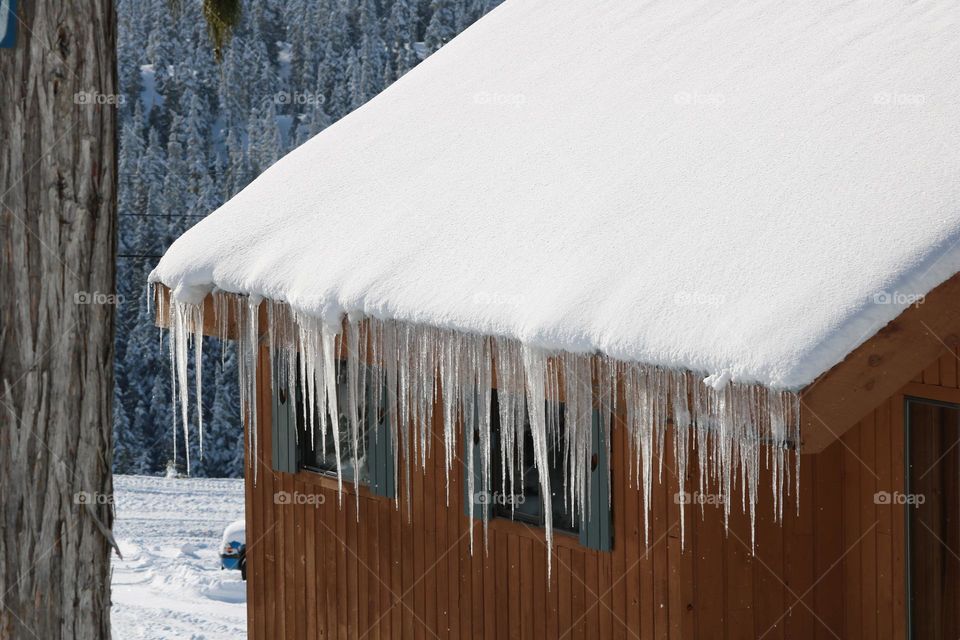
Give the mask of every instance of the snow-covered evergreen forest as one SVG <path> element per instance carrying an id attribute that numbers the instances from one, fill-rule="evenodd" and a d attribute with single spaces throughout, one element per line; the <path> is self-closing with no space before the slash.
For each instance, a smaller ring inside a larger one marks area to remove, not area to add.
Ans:
<path id="1" fill-rule="evenodd" d="M 238 191 L 279 158 L 372 97 L 497 4 L 498 0 L 243 0 L 243 16 L 217 61 L 199 0 L 120 0 L 117 4 L 119 27 L 118 59 L 122 98 L 118 112 L 120 131 L 119 184 L 120 240 L 117 277 L 120 300 L 117 318 L 115 400 L 114 407 L 115 473 L 161 474 L 174 455 L 174 415 L 167 341 L 154 326 L 145 290 L 146 277 L 175 238 Z M 224 355 L 205 357 L 203 379 L 214 381 L 214 392 L 203 394 L 204 458 L 192 450 L 193 475 L 238 478 L 243 472 L 243 435 L 239 415 L 239 397 L 234 350 L 209 339 L 204 352 Z M 198 439 L 192 437 L 190 447 L 198 448 Z"/>

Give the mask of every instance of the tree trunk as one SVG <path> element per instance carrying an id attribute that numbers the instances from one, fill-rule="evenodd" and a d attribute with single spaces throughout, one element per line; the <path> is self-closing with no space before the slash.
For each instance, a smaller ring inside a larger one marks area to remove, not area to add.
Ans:
<path id="1" fill-rule="evenodd" d="M 16 48 L 0 50 L 0 519 L 0 639 L 109 639 L 111 526 L 113 521 L 111 457 L 116 221 L 116 15 L 109 0 L 25 0 L 19 1 Z"/>

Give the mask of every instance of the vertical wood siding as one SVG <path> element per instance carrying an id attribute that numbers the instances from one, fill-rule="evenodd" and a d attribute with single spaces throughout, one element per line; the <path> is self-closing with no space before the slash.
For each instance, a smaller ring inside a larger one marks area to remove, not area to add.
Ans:
<path id="1" fill-rule="evenodd" d="M 261 454 L 258 482 L 247 481 L 249 636 L 255 640 L 318 638 L 710 638 L 743 639 L 836 638 L 904 638 L 906 634 L 904 508 L 875 503 L 876 492 L 904 491 L 903 392 L 889 398 L 819 456 L 802 456 L 800 514 L 790 498 L 784 524 L 773 521 L 771 488 L 764 482 L 757 514 L 755 554 L 751 552 L 750 522 L 736 504 L 727 534 L 719 508 L 687 506 L 686 537 L 682 542 L 675 498 L 680 486 L 670 455 L 664 461 L 664 482 L 654 486 L 649 547 L 644 542 L 642 497 L 630 477 L 623 429 L 615 429 L 612 461 L 614 551 L 607 554 L 582 548 L 576 537 L 557 533 L 549 582 L 543 531 L 502 520 L 492 521 L 485 546 L 482 527 L 463 515 L 462 467 L 450 475 L 449 492 L 443 470 L 441 424 L 434 424 L 434 453 L 425 472 L 411 472 L 411 508 L 360 490 L 359 503 L 350 486 L 339 504 L 334 482 L 311 473 L 285 474 L 271 472 L 269 380 L 261 377 L 259 422 Z M 908 385 L 910 393 L 958 388 L 957 353 L 949 353 Z M 279 505 L 273 500 L 277 490 L 322 496 L 322 505 Z M 697 485 L 695 467 L 684 482 L 688 492 Z M 399 496 L 409 490 L 400 470 Z"/>

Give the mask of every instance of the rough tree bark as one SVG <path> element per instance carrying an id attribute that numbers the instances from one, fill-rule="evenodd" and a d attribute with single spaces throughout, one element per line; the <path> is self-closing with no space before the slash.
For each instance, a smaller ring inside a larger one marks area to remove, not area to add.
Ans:
<path id="1" fill-rule="evenodd" d="M 113 521 L 111 472 L 114 311 L 116 232 L 116 16 L 110 0 L 29 0 L 18 2 L 17 47 L 0 50 L 0 519 L 0 638 L 77 639 L 109 638 L 111 526 Z"/>

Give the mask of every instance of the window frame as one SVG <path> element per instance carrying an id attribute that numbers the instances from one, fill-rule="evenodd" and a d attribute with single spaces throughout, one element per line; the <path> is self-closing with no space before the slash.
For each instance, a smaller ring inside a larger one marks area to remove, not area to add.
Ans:
<path id="1" fill-rule="evenodd" d="M 592 409 L 592 450 L 591 460 L 597 463 L 591 467 L 590 490 L 590 513 L 580 512 L 577 531 L 554 523 L 552 531 L 562 534 L 554 540 L 577 540 L 580 546 L 600 551 L 608 552 L 613 550 L 613 513 L 610 480 L 610 463 L 603 412 L 595 405 Z M 538 533 L 544 532 L 545 526 L 542 507 L 538 523 L 512 517 L 508 514 L 499 513 L 488 504 L 473 504 L 473 519 L 487 518 L 491 526 L 507 526 L 518 531 Z M 464 478 L 464 512 L 470 518 L 473 498 L 469 493 L 467 478 L 468 469 L 466 461 L 469 447 L 474 447 L 474 492 L 482 481 L 482 454 L 475 434 L 469 438 L 464 434 L 463 462 Z M 498 482 L 502 453 L 499 436 L 499 429 L 493 430 L 494 420 L 499 427 L 498 400 L 491 400 L 491 482 Z M 565 420 L 564 403 L 559 403 L 561 420 Z M 480 402 L 474 402 L 474 411 L 479 411 Z"/>
<path id="2" fill-rule="evenodd" d="M 497 391 L 493 390 L 491 406 L 491 481 L 501 477 L 504 462 L 500 442 L 500 421 Z M 539 507 L 536 518 L 514 517 L 517 512 L 505 501 L 491 501 L 491 519 L 507 519 L 520 524 L 541 528 L 545 528 L 544 496 L 539 495 Z M 546 405 L 557 404 L 562 437 L 559 442 L 548 441 L 548 457 L 550 461 L 551 489 L 555 494 L 557 489 L 553 483 L 554 470 L 558 466 L 561 477 L 563 473 L 563 458 L 556 455 L 557 447 L 563 448 L 565 440 L 565 406 L 563 402 L 552 403 L 548 400 Z M 552 527 L 553 531 L 579 537 L 582 522 L 575 522 L 565 498 L 561 503 L 567 507 L 561 514 L 554 510 Z M 535 476 L 531 484 L 540 489 L 540 472 L 531 458 L 529 465 L 526 460 L 520 461 L 520 466 L 513 471 L 521 475 L 515 482 L 519 481 L 520 493 L 512 493 L 511 502 L 521 495 L 526 501 L 523 478 L 532 472 Z M 533 452 L 532 432 L 530 428 L 529 416 L 525 420 L 523 452 L 525 456 Z M 493 495 L 501 495 L 503 486 L 493 491 Z"/>
<path id="3" fill-rule="evenodd" d="M 309 429 L 306 418 L 303 414 L 303 388 L 299 367 L 295 367 L 294 394 L 290 394 L 290 381 L 282 387 L 276 382 L 284 377 L 278 374 L 278 362 L 273 362 L 272 405 L 272 467 L 274 471 L 294 474 L 304 472 L 314 478 L 330 480 L 338 478 L 336 465 L 324 466 L 316 465 L 308 454 L 310 450 Z M 346 451 L 341 447 L 341 477 L 346 485 L 355 483 L 368 489 L 374 495 L 390 498 L 396 498 L 395 455 L 392 432 L 390 428 L 390 413 L 385 404 L 389 395 L 386 381 L 383 376 L 371 375 L 373 367 L 362 364 L 371 380 L 383 380 L 379 409 L 374 416 L 372 397 L 373 387 L 367 384 L 361 417 L 364 431 L 362 444 L 363 464 L 360 477 L 355 479 L 353 473 L 344 473 L 344 463 L 352 458 L 351 445 L 348 438 Z M 338 408 L 349 406 L 344 395 L 347 360 L 337 359 Z M 314 446 L 320 446 L 318 434 L 314 434 Z"/>

